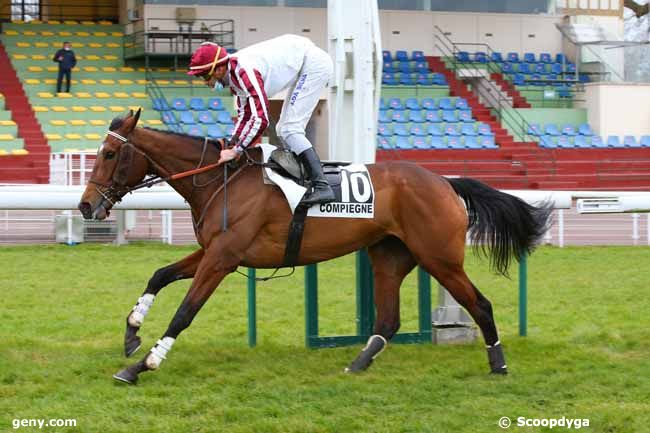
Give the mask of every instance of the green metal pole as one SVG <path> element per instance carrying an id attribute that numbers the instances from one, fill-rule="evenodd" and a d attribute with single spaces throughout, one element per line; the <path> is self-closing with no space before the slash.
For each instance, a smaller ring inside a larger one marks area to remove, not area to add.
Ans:
<path id="1" fill-rule="evenodd" d="M 248 268 L 248 343 L 249 347 L 255 347 L 257 341 L 256 318 L 256 270 L 253 268 Z"/>
<path id="2" fill-rule="evenodd" d="M 357 316 L 357 336 L 368 336 L 372 335 L 372 330 L 374 322 L 374 290 L 373 277 L 368 254 L 366 249 L 361 249 L 356 254 L 356 294 Z"/>
<path id="3" fill-rule="evenodd" d="M 418 298 L 419 320 L 419 332 L 422 334 L 428 335 L 430 340 L 432 333 L 432 322 L 431 315 L 432 317 L 431 302 L 431 280 L 429 275 L 425 270 L 418 266 L 418 290 L 419 294 Z"/>
<path id="4" fill-rule="evenodd" d="M 520 258 L 519 263 L 519 336 L 527 336 L 527 255 L 523 254 Z"/>
<path id="5" fill-rule="evenodd" d="M 313 264 L 304 267 L 305 275 L 305 343 L 307 348 L 314 347 L 311 340 L 318 337 L 318 285 L 317 266 Z"/>

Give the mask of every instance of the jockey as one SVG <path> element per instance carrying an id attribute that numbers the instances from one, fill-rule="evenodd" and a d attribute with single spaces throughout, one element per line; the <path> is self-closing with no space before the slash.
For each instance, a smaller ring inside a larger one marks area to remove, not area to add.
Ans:
<path id="1" fill-rule="evenodd" d="M 309 205 L 335 201 L 335 196 L 323 173 L 319 158 L 305 134 L 305 128 L 317 104 L 321 93 L 332 77 L 333 71 L 332 61 L 328 54 L 319 48 L 309 39 L 295 35 L 284 35 L 250 46 L 229 56 L 224 48 L 215 43 L 205 42 L 192 55 L 188 74 L 202 77 L 208 86 L 218 91 L 228 85 L 237 99 L 238 117 L 230 143 L 234 146 L 221 152 L 220 163 L 237 158 L 245 148 L 258 139 L 269 124 L 268 95 L 274 96 L 284 89 L 288 90 L 276 128 L 277 134 L 299 158 L 305 167 L 312 184 L 312 191 L 303 198 L 302 202 Z"/>

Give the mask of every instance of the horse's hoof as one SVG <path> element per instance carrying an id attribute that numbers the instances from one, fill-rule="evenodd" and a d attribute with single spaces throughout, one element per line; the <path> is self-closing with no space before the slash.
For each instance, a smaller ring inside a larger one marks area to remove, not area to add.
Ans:
<path id="1" fill-rule="evenodd" d="M 344 368 L 344 373 L 350 374 L 354 374 L 361 373 L 367 369 L 372 363 L 372 359 L 367 362 L 361 361 L 360 363 L 358 357 L 356 360 L 351 363 L 349 367 Z"/>
<path id="2" fill-rule="evenodd" d="M 125 341 L 125 355 L 127 358 L 131 356 L 140 349 L 141 345 L 141 338 L 138 336 L 133 336 Z"/>
<path id="3" fill-rule="evenodd" d="M 383 351 L 387 344 L 387 342 L 385 338 L 379 335 L 372 335 L 369 339 L 365 347 L 355 360 L 343 371 L 347 373 L 358 373 L 367 369 L 372 363 L 375 358 Z"/>
<path id="4" fill-rule="evenodd" d="M 136 385 L 137 383 L 138 378 L 137 374 L 133 374 L 128 368 L 117 373 L 112 376 L 115 380 L 132 385 Z"/>
<path id="5" fill-rule="evenodd" d="M 495 369 L 494 368 L 491 372 L 491 374 L 500 375 L 507 375 L 508 373 L 506 366 Z"/>

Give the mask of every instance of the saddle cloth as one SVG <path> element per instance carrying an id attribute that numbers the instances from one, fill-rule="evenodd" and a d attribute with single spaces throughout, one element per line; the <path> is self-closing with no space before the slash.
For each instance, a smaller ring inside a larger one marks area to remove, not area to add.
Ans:
<path id="1" fill-rule="evenodd" d="M 321 217 L 358 218 L 374 218 L 374 190 L 370 176 L 366 166 L 362 164 L 335 163 L 325 162 L 324 167 L 324 173 L 337 198 L 335 202 L 311 206 L 306 216 Z M 269 167 L 264 167 L 265 180 L 279 187 L 287 199 L 292 214 L 307 190 L 305 186 L 298 184 L 295 180 L 283 175 Z M 269 162 L 272 153 L 278 147 L 267 144 L 260 144 L 259 146 L 262 150 L 264 163 Z"/>

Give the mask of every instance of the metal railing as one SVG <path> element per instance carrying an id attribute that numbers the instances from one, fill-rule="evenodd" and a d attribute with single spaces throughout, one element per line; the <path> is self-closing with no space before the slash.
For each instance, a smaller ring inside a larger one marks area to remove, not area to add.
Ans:
<path id="1" fill-rule="evenodd" d="M 19 20 L 25 21 L 38 20 L 44 21 L 49 20 L 72 20 L 107 21 L 118 22 L 119 18 L 119 9 L 115 2 L 109 1 L 91 1 L 86 4 L 74 3 L 23 0 L 21 1 L 13 1 L 0 6 L 0 20 L 4 21 Z"/>

